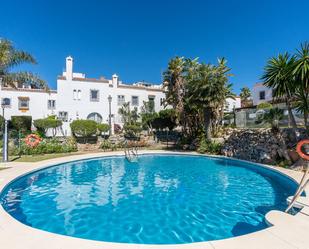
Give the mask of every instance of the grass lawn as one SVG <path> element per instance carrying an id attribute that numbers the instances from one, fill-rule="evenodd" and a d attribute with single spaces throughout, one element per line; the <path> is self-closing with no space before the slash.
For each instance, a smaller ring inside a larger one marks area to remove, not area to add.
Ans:
<path id="1" fill-rule="evenodd" d="M 75 155 L 85 154 L 86 153 L 78 152 L 75 152 L 71 153 L 57 153 L 53 154 L 35 155 L 24 155 L 20 157 L 15 157 L 17 156 L 11 157 L 10 156 L 10 161 L 19 162 L 36 162 L 50 159 L 62 157 L 66 156 Z"/>
<path id="2" fill-rule="evenodd" d="M 9 159 L 10 161 L 19 162 L 37 162 L 50 159 L 75 155 L 87 154 L 92 153 L 103 152 L 105 151 L 99 150 L 97 151 L 82 151 L 67 153 L 56 153 L 52 154 L 34 155 L 24 155 L 20 157 L 16 156 L 10 156 Z M 143 149 L 152 150 L 167 150 L 173 148 L 173 146 L 171 143 L 168 148 L 167 148 L 166 144 L 164 144 L 160 143 L 152 146 L 140 148 L 139 150 L 145 150 Z M 122 149 L 118 149 L 118 151 L 120 150 L 124 150 Z"/>

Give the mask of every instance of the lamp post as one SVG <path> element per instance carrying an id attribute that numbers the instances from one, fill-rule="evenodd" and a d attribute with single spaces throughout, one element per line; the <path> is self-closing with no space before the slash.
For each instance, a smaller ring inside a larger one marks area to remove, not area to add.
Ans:
<path id="1" fill-rule="evenodd" d="M 3 155 L 2 160 L 3 162 L 7 162 L 8 160 L 8 122 L 5 118 L 4 116 L 4 112 L 5 104 L 3 100 L 1 104 L 2 110 L 2 114 L 4 119 L 3 130 Z"/>
<path id="2" fill-rule="evenodd" d="M 111 112 L 111 105 L 112 99 L 111 95 L 108 96 L 109 108 L 109 136 L 113 135 L 112 134 L 111 117 L 112 117 Z"/>

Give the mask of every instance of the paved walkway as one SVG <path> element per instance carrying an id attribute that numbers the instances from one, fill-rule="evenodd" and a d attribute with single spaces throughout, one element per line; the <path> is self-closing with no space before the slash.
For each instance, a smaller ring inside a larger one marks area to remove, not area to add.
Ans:
<path id="1" fill-rule="evenodd" d="M 24 225 L 13 218 L 0 207 L 0 248 L 3 249 L 114 249 L 128 249 L 137 248 L 160 249 L 188 248 L 203 249 L 309 249 L 309 196 L 301 199 L 299 205 L 305 206 L 298 214 L 294 216 L 278 211 L 271 211 L 266 216 L 266 220 L 271 226 L 268 228 L 257 232 L 242 236 L 221 240 L 206 242 L 177 245 L 148 245 L 112 243 L 93 241 L 70 237 L 47 232 Z M 8 169 L 0 170 L 0 191 L 7 184 L 16 177 L 38 169 L 62 162 L 76 160 L 86 158 L 113 155 L 122 155 L 124 152 L 109 152 L 103 153 L 71 156 L 63 158 L 59 158 L 33 163 L 28 163 L 14 162 L 3 164 Z M 281 168 L 270 167 L 291 177 L 297 181 L 301 179 L 302 173 Z M 164 151 L 144 151 L 143 153 L 172 153 Z M 191 153 L 181 153 L 184 154 L 193 154 Z M 308 187 L 306 192 L 309 193 Z"/>

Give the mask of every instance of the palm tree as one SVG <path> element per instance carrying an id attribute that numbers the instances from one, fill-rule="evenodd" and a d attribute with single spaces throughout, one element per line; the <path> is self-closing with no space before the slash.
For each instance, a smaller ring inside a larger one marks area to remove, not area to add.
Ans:
<path id="1" fill-rule="evenodd" d="M 296 106 L 297 110 L 304 114 L 304 118 L 305 126 L 308 132 L 309 130 L 309 125 L 308 121 L 309 109 L 309 42 L 304 42 L 306 43 L 301 44 L 301 48 L 297 51 L 295 65 L 293 72 L 294 77 L 295 76 L 297 84 L 296 91 Z"/>
<path id="2" fill-rule="evenodd" d="M 218 60 L 218 65 L 216 66 L 209 64 L 201 64 L 196 72 L 196 76 L 191 78 L 191 79 L 188 83 L 188 93 L 192 102 L 196 104 L 199 108 L 203 110 L 204 125 L 206 138 L 209 140 L 211 139 L 213 130 L 214 120 L 217 120 L 221 109 L 223 110 L 225 100 L 227 96 L 231 95 L 231 90 L 230 92 L 231 85 L 228 84 L 228 78 L 230 69 L 226 65 L 226 61 L 224 58 Z"/>
<path id="3" fill-rule="evenodd" d="M 37 76 L 29 72 L 11 72 L 12 68 L 21 64 L 25 63 L 36 64 L 36 60 L 27 52 L 15 49 L 12 43 L 5 39 L 0 38 L 0 83 L 5 86 L 17 87 L 17 84 L 24 84 L 32 86 L 34 88 L 43 88 L 47 89 L 47 86 L 45 82 Z"/>
<path id="4" fill-rule="evenodd" d="M 296 122 L 292 110 L 291 103 L 293 99 L 295 93 L 296 85 L 295 79 L 292 75 L 295 64 L 295 57 L 291 56 L 287 53 L 279 54 L 278 57 L 273 57 L 268 60 L 267 64 L 264 69 L 264 73 L 262 77 L 264 81 L 264 85 L 273 89 L 273 96 L 276 98 L 280 98 L 284 99 L 287 107 L 289 118 L 291 122 L 293 130 L 294 138 L 296 141 L 297 137 L 296 133 L 297 127 Z"/>
<path id="5" fill-rule="evenodd" d="M 247 87 L 243 87 L 241 90 L 240 96 L 241 100 L 242 106 L 246 106 L 248 105 L 248 101 L 251 96 L 251 92 L 249 88 Z"/>
<path id="6" fill-rule="evenodd" d="M 183 115 L 183 107 L 184 109 L 183 97 L 185 93 L 185 82 L 184 77 L 186 61 L 183 57 L 176 57 L 172 59 L 171 59 L 169 63 L 168 62 L 168 67 L 166 71 L 163 73 L 164 79 L 165 84 L 167 88 L 166 98 L 166 102 L 171 105 L 173 106 L 173 107 L 176 111 L 178 115 L 178 121 L 180 121 Z"/>

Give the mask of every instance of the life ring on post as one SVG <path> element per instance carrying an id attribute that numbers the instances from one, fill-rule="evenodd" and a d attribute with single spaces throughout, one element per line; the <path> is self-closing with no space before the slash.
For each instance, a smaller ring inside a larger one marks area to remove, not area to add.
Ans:
<path id="1" fill-rule="evenodd" d="M 37 146 L 42 140 L 38 135 L 34 134 L 29 134 L 27 137 L 26 135 L 25 142 L 28 146 L 33 148 Z"/>
<path id="2" fill-rule="evenodd" d="M 309 139 L 305 139 L 303 140 L 302 140 L 298 143 L 296 147 L 296 151 L 299 155 L 302 158 L 309 161 Z M 308 147 L 303 149 L 304 146 L 306 146 Z"/>

